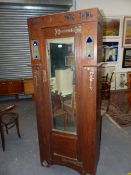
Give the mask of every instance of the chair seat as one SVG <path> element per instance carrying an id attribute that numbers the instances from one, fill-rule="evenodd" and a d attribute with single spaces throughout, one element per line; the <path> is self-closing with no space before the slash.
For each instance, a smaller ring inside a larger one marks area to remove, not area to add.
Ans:
<path id="1" fill-rule="evenodd" d="M 2 113 L 1 118 L 2 123 L 6 124 L 7 125 L 13 123 L 14 123 L 14 121 L 18 118 L 18 114 L 15 112 L 4 112 L 6 113 Z"/>
<path id="2" fill-rule="evenodd" d="M 61 117 L 63 115 L 67 115 L 67 112 L 62 109 L 58 109 L 57 111 L 53 113 L 54 115 L 52 116 L 57 117 Z"/>
<path id="3" fill-rule="evenodd" d="M 63 105 L 65 105 L 71 108 L 72 107 L 72 103 L 71 99 L 69 100 L 64 101 Z"/>

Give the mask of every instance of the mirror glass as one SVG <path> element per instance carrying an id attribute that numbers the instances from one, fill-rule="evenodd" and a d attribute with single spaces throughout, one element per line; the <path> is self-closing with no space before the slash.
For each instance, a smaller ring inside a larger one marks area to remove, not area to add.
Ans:
<path id="1" fill-rule="evenodd" d="M 75 82 L 75 67 L 74 46 L 74 40 L 73 36 L 68 38 L 47 39 L 47 49 L 48 69 L 48 73 L 50 85 L 50 96 L 51 104 L 50 102 L 51 107 L 52 117 L 52 128 L 56 130 L 60 130 L 62 131 L 76 133 L 76 113 Z"/>

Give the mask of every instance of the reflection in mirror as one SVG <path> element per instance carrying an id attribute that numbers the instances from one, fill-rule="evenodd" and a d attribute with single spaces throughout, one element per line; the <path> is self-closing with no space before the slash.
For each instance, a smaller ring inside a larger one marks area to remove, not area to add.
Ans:
<path id="1" fill-rule="evenodd" d="M 49 76 L 50 88 L 50 95 L 51 103 L 52 117 L 53 129 L 61 130 L 62 131 L 66 131 L 74 133 L 76 132 L 76 110 L 75 89 L 75 68 L 74 47 L 74 40 L 73 36 L 68 38 L 54 39 L 48 39 L 47 42 L 47 51 L 48 67 L 49 73 L 48 71 Z"/>

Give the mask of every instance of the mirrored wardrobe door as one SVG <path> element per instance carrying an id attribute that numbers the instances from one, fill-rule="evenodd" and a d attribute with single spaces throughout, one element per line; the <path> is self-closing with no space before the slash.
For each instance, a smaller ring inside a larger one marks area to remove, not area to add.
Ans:
<path id="1" fill-rule="evenodd" d="M 74 37 L 70 37 L 66 38 L 48 39 L 47 40 L 47 53 L 48 71 L 50 86 L 49 84 L 50 90 L 50 101 L 52 117 L 52 129 L 64 131 L 74 133 L 76 134 L 76 113 L 75 82 L 75 66 L 74 45 Z"/>

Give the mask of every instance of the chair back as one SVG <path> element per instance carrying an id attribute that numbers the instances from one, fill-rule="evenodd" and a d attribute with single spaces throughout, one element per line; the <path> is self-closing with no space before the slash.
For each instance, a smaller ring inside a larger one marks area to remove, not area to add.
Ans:
<path id="1" fill-rule="evenodd" d="M 112 72 L 111 77 L 108 76 L 108 72 L 106 75 L 107 76 L 102 77 L 102 92 L 101 90 L 102 94 L 102 99 L 105 99 L 103 100 L 108 99 L 110 98 L 110 94 L 111 84 L 114 72 Z"/>
<path id="2" fill-rule="evenodd" d="M 0 108 L 0 112 L 7 112 L 14 108 L 15 108 L 15 104 L 11 104 L 13 105 L 10 105 L 1 109 Z"/>
<path id="3" fill-rule="evenodd" d="M 62 98 L 61 94 L 58 94 L 58 91 L 53 92 L 51 93 L 52 107 L 53 113 L 54 113 L 63 108 L 62 102 Z"/>

